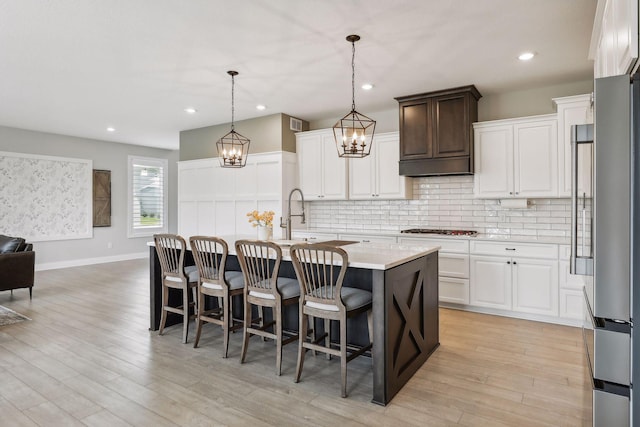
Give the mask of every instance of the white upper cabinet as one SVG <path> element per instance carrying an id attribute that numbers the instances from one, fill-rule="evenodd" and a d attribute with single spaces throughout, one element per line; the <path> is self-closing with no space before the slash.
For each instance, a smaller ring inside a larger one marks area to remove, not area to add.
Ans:
<path id="1" fill-rule="evenodd" d="M 571 126 L 593 123 L 593 114 L 591 106 L 591 94 L 573 96 L 553 99 L 557 107 L 558 125 L 558 188 L 560 197 L 571 197 Z M 591 180 L 592 144 L 583 144 L 578 146 L 579 166 L 578 185 L 579 195 L 591 196 Z"/>
<path id="2" fill-rule="evenodd" d="M 638 58 L 638 0 L 599 0 L 592 37 L 592 53 L 594 60 L 594 74 L 596 78 L 627 74 L 631 72 Z"/>
<path id="3" fill-rule="evenodd" d="M 335 144 L 332 129 L 296 133 L 296 136 L 300 186 L 307 200 L 347 200 L 347 162 L 345 158 L 339 158 Z"/>
<path id="4" fill-rule="evenodd" d="M 557 197 L 557 122 L 555 118 L 550 120 L 535 120 L 514 124 L 514 197 Z"/>
<path id="5" fill-rule="evenodd" d="M 399 175 L 399 132 L 394 132 L 375 134 L 370 156 L 362 158 L 349 158 L 349 199 L 404 199 L 411 196 L 411 179 Z"/>
<path id="6" fill-rule="evenodd" d="M 517 119 L 499 120 L 474 124 L 475 163 L 474 192 L 475 197 L 484 198 L 498 198 L 557 197 L 557 120 L 555 115 L 544 115 Z"/>
<path id="7" fill-rule="evenodd" d="M 474 187 L 474 196 L 479 197 L 494 198 L 509 197 L 513 192 L 513 129 L 512 125 L 480 127 L 474 124 L 475 164 Z"/>

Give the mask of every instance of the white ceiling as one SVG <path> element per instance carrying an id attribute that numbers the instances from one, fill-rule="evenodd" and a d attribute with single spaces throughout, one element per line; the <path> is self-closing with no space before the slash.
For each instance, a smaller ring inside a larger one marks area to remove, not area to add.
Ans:
<path id="1" fill-rule="evenodd" d="M 119 0 L 0 0 L 0 125 L 120 142 L 173 149 L 179 148 L 179 131 L 228 122 L 231 117 L 231 82 L 226 70 L 237 70 L 235 110 L 237 120 L 282 112 L 310 121 L 345 115 L 351 106 L 351 47 L 344 37 L 355 32 L 363 38 L 356 45 L 356 108 L 364 114 L 396 107 L 395 97 L 474 83 L 483 95 L 592 78 L 592 62 L 587 57 L 596 0 Z M 517 60 L 517 54 L 530 49 L 538 55 L 526 64 Z M 376 88 L 367 92 L 357 89 L 362 82 L 372 82 Z M 183 111 L 187 107 L 195 107 L 199 113 L 190 116 Z M 267 104 L 268 110 L 256 111 L 256 104 Z M 105 132 L 112 125 L 117 132 Z"/>

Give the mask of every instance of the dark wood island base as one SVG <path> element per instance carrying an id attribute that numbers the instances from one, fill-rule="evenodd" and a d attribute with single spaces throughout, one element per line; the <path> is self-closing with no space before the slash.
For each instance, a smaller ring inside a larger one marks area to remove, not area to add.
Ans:
<path id="1" fill-rule="evenodd" d="M 386 269 L 373 269 L 350 266 L 345 277 L 344 285 L 363 288 L 371 290 L 373 295 L 373 334 L 374 340 L 372 354 L 373 376 L 373 392 L 372 403 L 386 405 L 439 346 L 438 285 L 438 255 L 437 248 L 417 255 L 410 260 Z M 150 245 L 150 330 L 158 330 L 161 307 L 161 271 L 155 248 Z M 296 277 L 287 253 L 279 275 L 287 277 Z M 356 343 L 360 341 L 358 334 L 366 334 L 366 322 L 364 328 L 357 325 L 349 329 L 350 341 Z M 285 323 L 297 326 L 297 308 L 284 315 L 296 318 L 285 319 Z M 227 269 L 239 269 L 235 255 L 229 255 Z M 177 318 L 168 318 L 167 325 L 179 322 Z M 186 263 L 192 263 L 190 252 L 186 258 Z"/>

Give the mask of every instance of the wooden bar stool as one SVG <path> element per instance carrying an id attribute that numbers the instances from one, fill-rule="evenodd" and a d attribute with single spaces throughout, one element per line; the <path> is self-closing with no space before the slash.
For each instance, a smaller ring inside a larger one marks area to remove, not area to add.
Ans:
<path id="1" fill-rule="evenodd" d="M 184 266 L 184 261 L 186 246 L 185 240 L 180 236 L 172 234 L 156 234 L 154 237 L 155 246 L 161 266 L 162 278 L 162 308 L 161 319 L 159 329 L 159 335 L 163 334 L 168 312 L 179 314 L 183 316 L 183 343 L 187 342 L 189 320 L 196 317 L 197 311 L 197 305 L 196 290 L 198 282 L 198 272 L 196 266 Z M 178 289 L 182 291 L 183 303 L 181 306 L 175 307 L 169 305 L 169 289 Z M 189 290 L 192 290 L 193 294 L 192 301 L 189 301 Z M 193 315 L 189 315 L 189 310 L 192 306 L 194 310 Z"/>
<path id="2" fill-rule="evenodd" d="M 300 322 L 299 331 L 307 331 L 307 315 L 325 319 L 325 335 L 307 343 L 306 336 L 300 335 L 295 382 L 299 382 L 303 366 L 306 348 L 341 357 L 341 373 L 342 397 L 346 397 L 347 362 L 372 348 L 372 295 L 370 291 L 342 286 L 348 263 L 348 255 L 342 248 L 319 243 L 317 244 L 298 244 L 291 247 L 290 253 L 300 286 L 299 315 Z M 347 345 L 347 319 L 365 312 L 367 312 L 369 344 L 356 349 Z M 339 348 L 331 348 L 329 329 L 329 320 L 335 320 L 339 322 L 340 335 Z M 325 345 L 316 344 L 324 337 Z M 351 351 L 348 355 L 347 350 Z"/>
<path id="3" fill-rule="evenodd" d="M 244 330 L 241 363 L 244 363 L 250 336 L 255 335 L 276 340 L 277 355 L 276 360 L 276 374 L 281 375 L 282 350 L 283 346 L 298 339 L 298 335 L 293 335 L 283 331 L 282 310 L 284 306 L 298 303 L 300 292 L 300 287 L 296 279 L 278 277 L 282 256 L 281 248 L 271 241 L 248 240 L 240 240 L 235 243 L 236 251 L 244 277 Z M 273 321 L 267 324 L 262 317 L 258 319 L 252 319 L 252 305 L 271 308 L 273 312 Z M 266 330 L 273 326 L 273 333 Z M 284 334 L 290 335 L 286 339 L 282 338 Z"/>
<path id="4" fill-rule="evenodd" d="M 228 353 L 229 331 L 243 327 L 241 322 L 234 324 L 231 307 L 232 297 L 243 293 L 244 283 L 242 272 L 238 271 L 225 271 L 225 266 L 228 254 L 228 246 L 225 240 L 216 237 L 200 236 L 191 236 L 190 245 L 199 274 L 197 306 L 198 307 L 196 336 L 194 344 L 195 349 L 198 345 L 204 321 L 222 326 L 223 332 L 223 358 L 226 358 Z M 220 303 L 218 308 L 207 310 L 205 306 L 205 295 L 217 297 Z"/>

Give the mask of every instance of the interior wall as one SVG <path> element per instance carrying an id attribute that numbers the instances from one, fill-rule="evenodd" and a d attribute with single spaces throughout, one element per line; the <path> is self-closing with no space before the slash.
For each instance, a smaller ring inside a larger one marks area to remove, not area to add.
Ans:
<path id="1" fill-rule="evenodd" d="M 261 153 L 282 150 L 282 113 L 239 121 L 234 123 L 235 131 L 250 139 L 250 153 Z M 217 157 L 216 143 L 219 139 L 230 131 L 230 123 L 182 131 L 180 133 L 180 161 Z"/>
<path id="2" fill-rule="evenodd" d="M 493 94 L 484 94 L 478 104 L 478 121 L 485 121 L 510 118 L 555 113 L 555 108 L 551 98 L 584 94 L 593 92 L 593 79 L 562 84 L 551 85 L 530 89 Z M 397 105 L 393 108 L 377 111 L 364 111 L 363 113 L 376 120 L 376 132 L 389 132 L 399 130 L 399 115 Z M 329 128 L 335 125 L 338 117 L 334 117 L 310 121 L 309 126 L 310 130 Z"/>
<path id="3" fill-rule="evenodd" d="M 375 111 L 362 112 L 377 122 L 375 132 L 377 133 L 390 132 L 399 130 L 399 114 L 397 106 L 393 108 Z M 336 123 L 340 117 L 337 116 L 324 119 L 311 121 L 309 123 L 309 130 L 314 130 L 332 128 Z"/>
<path id="4" fill-rule="evenodd" d="M 296 152 L 296 142 L 295 131 L 291 130 L 290 119 L 294 116 L 290 116 L 286 114 L 282 114 L 282 122 L 281 126 L 282 132 L 282 151 Z M 302 120 L 302 131 L 306 131 L 309 130 L 309 122 Z"/>
<path id="5" fill-rule="evenodd" d="M 168 159 L 169 171 L 169 202 L 168 223 L 170 232 L 177 231 L 177 170 L 178 152 L 174 151 L 96 140 L 25 130 L 0 126 L 0 151 L 86 159 L 93 160 L 93 169 L 111 170 L 111 204 L 112 214 L 110 227 L 93 227 L 93 238 L 82 239 L 38 242 L 34 243 L 37 268 L 80 264 L 84 260 L 95 260 L 101 258 L 122 259 L 136 255 L 148 253 L 146 244 L 152 238 L 127 238 L 127 179 L 128 155 L 133 155 Z M 3 230 L 0 222 L 0 233 L 9 234 L 10 230 Z"/>
<path id="6" fill-rule="evenodd" d="M 494 94 L 488 94 L 479 100 L 478 109 L 478 117 L 479 121 L 484 121 L 553 113 L 556 111 L 552 98 L 584 94 L 593 92 L 593 79 L 586 80 L 547 86 L 537 88 Z"/>

